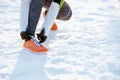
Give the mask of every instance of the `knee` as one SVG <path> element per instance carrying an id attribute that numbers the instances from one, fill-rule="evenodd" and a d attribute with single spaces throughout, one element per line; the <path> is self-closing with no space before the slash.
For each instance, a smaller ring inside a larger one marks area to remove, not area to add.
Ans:
<path id="1" fill-rule="evenodd" d="M 71 19 L 72 15 L 72 10 L 70 9 L 68 13 L 64 16 L 63 17 L 63 21 L 66 21 Z"/>
<path id="2" fill-rule="evenodd" d="M 58 14 L 57 19 L 60 20 L 66 21 L 71 19 L 72 15 L 72 11 L 69 5 L 65 2 L 64 3 Z"/>
<path id="3" fill-rule="evenodd" d="M 72 15 L 72 10 L 70 8 L 69 10 L 64 12 L 64 13 L 61 11 L 63 13 L 59 13 L 57 17 L 58 20 L 66 21 L 71 19 Z"/>

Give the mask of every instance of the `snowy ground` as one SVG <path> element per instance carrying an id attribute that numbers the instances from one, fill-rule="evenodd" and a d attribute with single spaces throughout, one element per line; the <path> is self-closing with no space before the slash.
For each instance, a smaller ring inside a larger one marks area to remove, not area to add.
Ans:
<path id="1" fill-rule="evenodd" d="M 58 31 L 56 32 L 51 32 L 50 37 L 50 38 L 45 45 L 49 50 L 48 54 L 43 54 L 39 55 L 32 53 L 23 49 L 22 46 L 23 43 L 19 36 L 19 30 L 20 32 L 19 23 L 20 1 L 16 0 L 0 0 L 0 80 L 120 80 L 120 0 L 68 0 L 69 5 L 70 4 L 73 11 L 73 16 L 70 21 L 66 22 L 56 21 L 59 27 Z"/>

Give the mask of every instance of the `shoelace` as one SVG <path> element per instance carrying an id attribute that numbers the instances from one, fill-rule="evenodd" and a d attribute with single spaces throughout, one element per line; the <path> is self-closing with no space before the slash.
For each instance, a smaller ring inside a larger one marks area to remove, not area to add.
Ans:
<path id="1" fill-rule="evenodd" d="M 31 35 L 32 40 L 36 45 L 38 47 L 42 45 L 32 36 Z"/>

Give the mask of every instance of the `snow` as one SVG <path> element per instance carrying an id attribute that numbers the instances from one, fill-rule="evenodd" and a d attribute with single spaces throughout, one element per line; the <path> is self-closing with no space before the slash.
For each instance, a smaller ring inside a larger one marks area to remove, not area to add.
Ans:
<path id="1" fill-rule="evenodd" d="M 20 1 L 16 0 L 0 0 L 0 35 L 0 80 L 120 80 L 120 25 L 120 0 L 68 0 L 67 2 L 70 4 L 73 11 L 73 15 L 70 21 L 65 22 L 61 21 L 56 21 L 59 27 L 58 31 L 52 32 L 51 30 L 50 35 L 50 36 L 48 40 L 44 45 L 50 50 L 47 54 L 41 53 L 33 53 L 24 49 L 22 46 L 23 42 L 20 38 L 19 34 L 20 30 L 19 24 L 20 18 L 19 20 L 20 10 Z M 38 27 L 39 26 L 40 28 L 41 22 L 43 22 L 43 17 L 41 17 Z"/>

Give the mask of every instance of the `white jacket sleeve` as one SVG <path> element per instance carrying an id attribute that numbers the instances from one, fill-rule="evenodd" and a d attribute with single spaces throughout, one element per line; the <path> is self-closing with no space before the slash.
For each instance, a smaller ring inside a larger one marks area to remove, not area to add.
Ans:
<path id="1" fill-rule="evenodd" d="M 59 10 L 59 4 L 55 2 L 52 2 L 47 14 L 44 22 L 42 26 L 42 29 L 40 30 L 45 29 L 45 35 L 48 36 L 50 29 L 52 26 L 58 14 Z"/>

